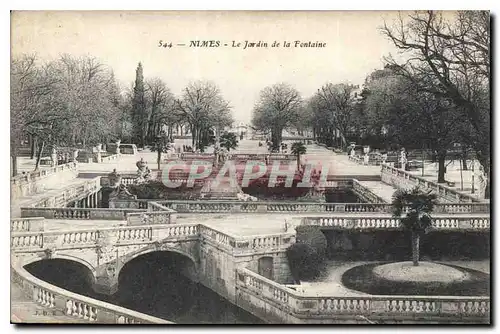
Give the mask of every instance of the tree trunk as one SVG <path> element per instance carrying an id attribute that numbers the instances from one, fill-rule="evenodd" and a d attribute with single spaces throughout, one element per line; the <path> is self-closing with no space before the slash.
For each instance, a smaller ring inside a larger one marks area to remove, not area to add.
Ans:
<path id="1" fill-rule="evenodd" d="M 446 168 L 445 163 L 446 155 L 446 151 L 442 151 L 438 153 L 438 178 L 437 183 L 444 183 L 445 181 L 445 174 Z"/>
<path id="2" fill-rule="evenodd" d="M 17 161 L 17 151 L 14 147 L 11 152 L 12 166 L 12 177 L 14 177 L 18 174 Z"/>
<path id="3" fill-rule="evenodd" d="M 488 157 L 484 157 L 480 155 L 478 155 L 478 160 L 482 167 L 483 167 L 484 175 L 486 179 L 485 192 L 485 199 L 490 199 L 490 169 L 491 165 L 490 164 L 490 158 Z"/>
<path id="4" fill-rule="evenodd" d="M 30 135 L 31 139 L 30 155 L 30 159 L 34 159 L 35 158 L 37 143 L 37 137 L 33 135 Z"/>
<path id="5" fill-rule="evenodd" d="M 467 171 L 468 169 L 467 163 L 467 159 L 465 157 L 461 159 L 462 161 L 462 169 L 463 171 Z"/>
<path id="6" fill-rule="evenodd" d="M 37 154 L 35 167 L 35 171 L 38 170 L 40 161 L 41 160 L 41 156 L 45 145 L 45 141 L 42 141 L 39 147 L 38 153 Z"/>
<path id="7" fill-rule="evenodd" d="M 413 232 L 412 235 L 412 258 L 413 266 L 418 266 L 419 264 L 419 260 L 420 254 L 419 250 L 420 242 L 420 237 L 418 233 Z"/>
<path id="8" fill-rule="evenodd" d="M 160 147 L 157 147 L 157 159 L 158 171 L 160 171 L 161 159 L 162 151 Z"/>

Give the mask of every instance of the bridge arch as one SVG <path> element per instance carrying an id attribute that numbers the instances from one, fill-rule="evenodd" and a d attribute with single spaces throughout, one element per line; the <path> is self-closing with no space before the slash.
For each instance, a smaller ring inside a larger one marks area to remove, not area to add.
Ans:
<path id="1" fill-rule="evenodd" d="M 64 254 L 55 254 L 51 256 L 44 258 L 35 257 L 31 257 L 24 259 L 21 263 L 21 267 L 25 267 L 36 262 L 39 262 L 45 260 L 56 260 L 58 259 L 76 262 L 84 266 L 93 274 L 95 280 L 96 268 L 90 263 L 82 258 Z"/>
<path id="2" fill-rule="evenodd" d="M 126 260 L 121 263 L 117 269 L 116 273 L 116 277 L 119 279 L 121 273 L 124 268 L 134 260 L 144 256 L 147 256 L 148 254 L 153 255 L 154 253 L 161 254 L 161 253 L 166 254 L 171 253 L 179 255 L 180 258 L 184 258 L 187 260 L 184 268 L 180 268 L 186 270 L 185 274 L 193 280 L 198 281 L 199 264 L 196 258 L 191 254 L 181 249 L 176 248 L 172 247 L 163 247 L 160 249 L 152 248 L 144 249 L 127 257 Z"/>
<path id="3" fill-rule="evenodd" d="M 76 293 L 82 293 L 92 288 L 96 281 L 96 272 L 92 265 L 86 261 L 75 257 L 62 255 L 42 258 L 30 258 L 20 264 L 22 268 L 35 277 L 48 283 Z"/>

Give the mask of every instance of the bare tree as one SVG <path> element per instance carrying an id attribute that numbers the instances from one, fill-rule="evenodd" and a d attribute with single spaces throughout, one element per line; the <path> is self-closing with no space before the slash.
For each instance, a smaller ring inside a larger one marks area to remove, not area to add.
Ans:
<path id="1" fill-rule="evenodd" d="M 147 138 L 150 143 L 154 142 L 156 137 L 160 134 L 163 125 L 171 125 L 174 121 L 174 96 L 164 82 L 158 78 L 146 79 L 146 96 L 148 108 L 148 119 Z"/>
<path id="2" fill-rule="evenodd" d="M 228 102 L 224 100 L 218 87 L 213 82 L 207 81 L 196 81 L 188 85 L 183 91 L 181 99 L 176 101 L 175 109 L 179 111 L 181 116 L 189 125 L 192 135 L 192 146 L 199 149 L 202 144 L 202 136 L 213 127 L 217 123 L 223 122 L 226 124 L 232 124 L 232 119 L 230 113 L 230 106 Z"/>
<path id="3" fill-rule="evenodd" d="M 346 147 L 346 136 L 350 126 L 354 110 L 355 101 L 354 94 L 355 86 L 343 83 L 334 85 L 335 84 L 328 83 L 320 88 L 317 93 L 319 108 L 325 111 L 329 117 L 325 121 L 338 131 L 340 142 L 340 147 Z"/>
<path id="4" fill-rule="evenodd" d="M 489 85 L 490 67 L 489 56 L 490 34 L 490 23 L 489 12 L 483 11 L 459 11 L 453 19 L 443 17 L 443 14 L 431 11 L 413 13 L 404 19 L 402 15 L 394 25 L 384 25 L 382 32 L 404 53 L 408 55 L 408 59 L 403 65 L 391 58 L 387 59 L 398 73 L 410 79 L 421 88 L 441 98 L 449 99 L 470 123 L 472 131 L 466 134 L 465 139 L 475 150 L 477 157 L 483 168 L 486 176 L 487 184 L 486 195 L 489 199 L 490 169 L 491 164 L 490 153 L 490 120 Z"/>
<path id="5" fill-rule="evenodd" d="M 278 149 L 282 139 L 282 131 L 297 122 L 301 109 L 302 111 L 303 101 L 299 92 L 293 87 L 285 83 L 280 83 L 265 88 L 261 91 L 259 99 L 254 107 L 252 118 L 252 123 L 255 128 L 261 131 L 271 131 L 272 149 Z"/>

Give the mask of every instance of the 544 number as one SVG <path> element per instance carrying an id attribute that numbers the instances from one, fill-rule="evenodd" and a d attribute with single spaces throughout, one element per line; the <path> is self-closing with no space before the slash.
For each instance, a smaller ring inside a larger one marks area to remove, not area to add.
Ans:
<path id="1" fill-rule="evenodd" d="M 158 46 L 159 47 L 167 48 L 171 48 L 172 47 L 172 43 L 170 42 L 165 42 L 162 40 L 160 40 Z"/>

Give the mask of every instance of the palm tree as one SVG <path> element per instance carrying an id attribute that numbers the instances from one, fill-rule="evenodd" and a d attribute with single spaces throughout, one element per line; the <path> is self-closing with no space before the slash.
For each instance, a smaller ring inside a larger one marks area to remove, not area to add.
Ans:
<path id="1" fill-rule="evenodd" d="M 394 217 L 401 218 L 401 224 L 404 230 L 411 232 L 412 250 L 412 258 L 414 266 L 419 266 L 419 261 L 420 253 L 419 249 L 420 245 L 420 238 L 432 224 L 432 219 L 430 215 L 437 201 L 437 196 L 428 192 L 423 192 L 418 186 L 410 190 L 397 190 L 393 195 L 392 204 Z M 402 213 L 406 213 L 406 217 L 401 217 Z"/>
<path id="2" fill-rule="evenodd" d="M 306 153 L 307 149 L 303 143 L 301 142 L 294 142 L 291 147 L 291 153 L 297 156 L 297 169 L 300 169 L 300 156 Z"/>
<path id="3" fill-rule="evenodd" d="M 225 148 L 228 152 L 232 149 L 236 149 L 238 145 L 238 140 L 236 134 L 229 132 L 225 132 L 220 138 L 220 147 Z"/>
<path id="4" fill-rule="evenodd" d="M 157 152 L 157 161 L 158 171 L 160 171 L 161 159 L 162 153 L 166 153 L 170 150 L 171 146 L 171 142 L 170 144 L 169 139 L 164 132 L 158 136 L 156 137 L 152 147 L 151 146 L 151 151 L 156 152 Z"/>

